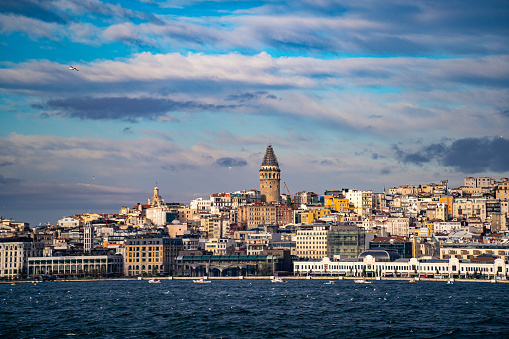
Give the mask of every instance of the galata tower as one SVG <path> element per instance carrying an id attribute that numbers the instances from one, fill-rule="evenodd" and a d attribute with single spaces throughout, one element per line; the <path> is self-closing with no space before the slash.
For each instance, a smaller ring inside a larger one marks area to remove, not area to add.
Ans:
<path id="1" fill-rule="evenodd" d="M 279 203 L 280 199 L 280 169 L 275 155 L 272 146 L 269 144 L 267 147 L 266 152 L 261 165 L 260 170 L 260 190 L 262 202 L 273 203 Z"/>

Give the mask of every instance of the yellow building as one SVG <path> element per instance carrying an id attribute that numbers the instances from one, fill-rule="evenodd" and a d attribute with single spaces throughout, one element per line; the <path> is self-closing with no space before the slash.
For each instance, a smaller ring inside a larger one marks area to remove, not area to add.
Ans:
<path id="1" fill-rule="evenodd" d="M 135 276 L 167 274 L 171 274 L 173 270 L 172 268 L 173 260 L 177 255 L 179 251 L 183 249 L 183 244 L 182 239 L 158 238 L 136 238 L 125 240 L 124 265 L 124 275 L 129 276 Z"/>
<path id="2" fill-rule="evenodd" d="M 451 196 L 442 195 L 444 196 L 440 196 L 438 202 L 443 204 L 447 205 L 448 214 L 451 216 L 453 215 L 453 197 Z"/>
<path id="3" fill-rule="evenodd" d="M 325 215 L 331 214 L 331 209 L 321 208 L 313 208 L 313 209 L 303 212 L 299 213 L 300 215 L 300 222 L 305 223 L 311 223 L 315 222 Z"/>
<path id="4" fill-rule="evenodd" d="M 509 181 L 505 181 L 499 185 L 498 186 L 496 190 L 496 198 L 500 200 L 501 201 L 505 201 L 509 200 L 509 195 L 508 191 L 509 187 Z"/>
<path id="5" fill-rule="evenodd" d="M 205 250 L 213 253 L 213 255 L 217 255 L 218 253 L 218 239 L 216 238 L 211 238 L 213 239 L 209 239 L 209 241 L 205 243 Z"/>
<path id="6" fill-rule="evenodd" d="M 350 207 L 349 203 L 350 205 L 349 199 L 346 198 L 342 196 L 326 195 L 324 197 L 324 205 L 338 212 L 347 212 Z"/>

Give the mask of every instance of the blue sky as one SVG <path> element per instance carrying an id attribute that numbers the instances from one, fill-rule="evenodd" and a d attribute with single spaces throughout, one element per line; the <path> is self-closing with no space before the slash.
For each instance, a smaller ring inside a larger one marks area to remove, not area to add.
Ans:
<path id="1" fill-rule="evenodd" d="M 60 217 L 83 212 L 117 212 L 122 205 L 131 206 L 148 199 L 156 182 L 165 200 L 189 204 L 189 200 L 212 193 L 259 188 L 258 171 L 267 143 L 272 143 L 286 182 L 292 193 L 307 190 L 321 194 L 326 189 L 355 188 L 380 192 L 384 185 L 424 184 L 448 178 L 452 186 L 461 185 L 465 176 L 509 177 L 509 11 L 508 1 L 290 1 L 141 1 L 57 0 L 53 1 L 5 0 L 0 3 L 0 216 L 36 223 L 55 222 Z M 70 64 L 80 71 L 68 70 Z"/>

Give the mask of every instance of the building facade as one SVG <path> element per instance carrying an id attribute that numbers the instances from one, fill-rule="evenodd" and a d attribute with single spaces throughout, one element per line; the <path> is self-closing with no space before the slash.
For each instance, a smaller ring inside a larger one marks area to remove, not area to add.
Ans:
<path id="1" fill-rule="evenodd" d="M 11 239 L 8 238 L 4 239 L 0 239 L 0 279 L 18 279 L 26 276 L 28 271 L 28 259 L 31 257 L 43 256 L 44 243 L 40 242 L 32 242 L 27 239 Z"/>
<path id="2" fill-rule="evenodd" d="M 336 225 L 331 226 L 327 236 L 327 257 L 333 258 L 336 255 L 351 257 L 356 257 L 365 250 L 365 234 L 364 230 L 354 225 Z"/>
<path id="3" fill-rule="evenodd" d="M 134 238 L 125 240 L 124 265 L 124 276 L 131 276 L 158 275 L 172 275 L 174 268 L 174 259 L 177 255 L 179 250 L 183 250 L 183 244 L 182 239 L 162 238 Z"/>
<path id="4" fill-rule="evenodd" d="M 320 259 L 327 256 L 327 239 L 329 230 L 331 226 L 327 224 L 304 224 L 298 226 L 296 237 L 296 252 L 298 257 L 312 259 Z"/>
<path id="5" fill-rule="evenodd" d="M 51 256 L 45 257 L 41 256 L 28 258 L 28 273 L 29 277 L 38 278 L 64 278 L 75 277 L 98 276 L 96 277 L 118 276 L 122 275 L 123 260 L 122 255 L 97 255 L 75 256 Z"/>

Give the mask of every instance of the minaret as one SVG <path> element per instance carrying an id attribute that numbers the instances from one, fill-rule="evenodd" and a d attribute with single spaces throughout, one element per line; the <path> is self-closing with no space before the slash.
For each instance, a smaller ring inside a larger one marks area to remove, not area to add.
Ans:
<path id="1" fill-rule="evenodd" d="M 271 202 L 279 203 L 280 199 L 280 169 L 275 155 L 272 146 L 269 144 L 267 147 L 265 155 L 260 168 L 260 190 L 262 202 L 273 203 Z"/>

